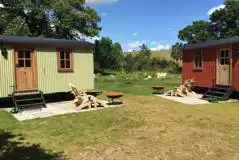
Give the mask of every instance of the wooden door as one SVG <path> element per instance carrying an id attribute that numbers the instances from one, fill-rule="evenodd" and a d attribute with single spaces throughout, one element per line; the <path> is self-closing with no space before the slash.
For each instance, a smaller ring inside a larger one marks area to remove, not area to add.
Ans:
<path id="1" fill-rule="evenodd" d="M 29 50 L 16 50 L 15 53 L 15 64 L 16 72 L 15 70 L 16 80 L 16 90 L 27 90 L 36 89 L 36 70 L 35 56 L 33 51 Z"/>
<path id="2" fill-rule="evenodd" d="M 217 71 L 218 75 L 217 78 L 217 84 L 222 85 L 231 85 L 231 57 L 230 50 L 228 49 L 221 49 L 220 51 L 219 49 L 218 56 L 218 64 Z"/>

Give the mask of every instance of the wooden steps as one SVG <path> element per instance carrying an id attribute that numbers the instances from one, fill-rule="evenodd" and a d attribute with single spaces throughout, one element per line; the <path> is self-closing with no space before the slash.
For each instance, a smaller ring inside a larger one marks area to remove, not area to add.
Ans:
<path id="1" fill-rule="evenodd" d="M 43 92 L 38 90 L 26 90 L 22 91 L 16 91 L 12 93 L 13 105 L 14 103 L 15 107 L 21 110 L 23 109 L 39 107 L 46 107 L 45 98 L 44 100 Z"/>
<path id="2" fill-rule="evenodd" d="M 203 98 L 204 99 L 208 100 L 211 99 L 215 99 L 219 101 L 224 101 L 229 99 L 232 93 L 232 87 L 230 86 L 226 86 L 216 85 L 212 88 L 210 88 L 204 93 Z"/>

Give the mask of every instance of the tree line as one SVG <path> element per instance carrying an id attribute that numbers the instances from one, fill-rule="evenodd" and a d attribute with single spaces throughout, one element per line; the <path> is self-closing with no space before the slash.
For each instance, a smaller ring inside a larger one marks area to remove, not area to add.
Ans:
<path id="1" fill-rule="evenodd" d="M 208 21 L 200 20 L 195 21 L 190 25 L 186 26 L 186 27 L 179 31 L 178 36 L 179 42 L 178 42 L 172 46 L 171 57 L 176 60 L 181 60 L 182 58 L 184 46 L 188 44 L 192 44 L 202 42 L 204 42 L 208 40 L 216 40 L 239 35 L 239 1 L 233 0 L 225 0 L 224 2 L 225 8 L 218 10 L 217 10 L 211 14 Z"/>
<path id="2" fill-rule="evenodd" d="M 129 53 L 123 53 L 121 46 L 119 43 L 113 43 L 111 39 L 107 37 L 103 37 L 101 40 L 97 40 L 95 43 L 94 56 L 95 72 L 104 72 L 106 68 L 107 69 L 118 70 L 124 69 L 127 72 L 129 72 L 147 70 L 162 70 L 174 73 L 177 73 L 181 71 L 181 66 L 177 63 L 175 61 L 171 60 L 162 59 L 154 57 L 152 59 L 151 52 L 151 51 L 146 44 L 143 44 L 140 48 L 139 52 Z"/>

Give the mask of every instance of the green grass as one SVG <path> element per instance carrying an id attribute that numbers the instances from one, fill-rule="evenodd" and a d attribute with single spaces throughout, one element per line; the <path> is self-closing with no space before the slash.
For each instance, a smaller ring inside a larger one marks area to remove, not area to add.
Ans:
<path id="1" fill-rule="evenodd" d="M 171 76 L 165 79 L 155 79 L 144 80 L 144 78 L 140 78 L 135 80 L 131 83 L 127 83 L 127 82 L 120 79 L 116 76 L 115 78 L 111 78 L 108 76 L 100 76 L 102 77 L 96 79 L 96 81 L 95 85 L 96 89 L 101 90 L 104 92 L 123 92 L 124 94 L 131 95 L 152 95 L 152 93 L 153 91 L 151 87 L 154 85 L 160 85 L 165 86 L 165 90 L 168 90 L 179 85 L 181 81 L 181 75 L 171 75 Z"/>
<path id="2" fill-rule="evenodd" d="M 235 159 L 239 157 L 239 103 L 229 103 L 191 106 L 182 104 L 167 100 L 151 95 L 151 85 L 159 84 L 163 84 L 169 88 L 176 85 L 180 82 L 180 76 L 176 75 L 163 81 L 154 79 L 149 81 L 139 80 L 135 81 L 131 84 L 126 84 L 116 79 L 110 79 L 107 75 L 96 80 L 96 86 L 103 91 L 120 91 L 125 93 L 124 101 L 126 106 L 88 112 L 65 115 L 41 119 L 18 122 L 7 111 L 0 110 L 0 159 L 17 159 L 21 160 L 30 159 L 39 160 L 44 159 L 48 160 L 59 159 L 111 159 L 172 159 L 176 160 L 187 159 L 202 159 L 206 160 Z"/>

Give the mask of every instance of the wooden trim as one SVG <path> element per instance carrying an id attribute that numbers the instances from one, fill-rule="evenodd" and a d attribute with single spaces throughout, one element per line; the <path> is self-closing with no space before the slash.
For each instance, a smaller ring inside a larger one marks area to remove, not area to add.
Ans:
<path id="1" fill-rule="evenodd" d="M 60 73 L 70 72 L 74 72 L 74 56 L 73 49 L 64 49 L 66 48 L 62 49 L 63 48 L 59 49 L 60 48 L 56 49 L 57 51 L 57 71 Z M 61 50 L 65 50 L 63 51 L 69 50 L 70 52 L 70 68 L 60 68 L 60 52 Z"/>
<path id="2" fill-rule="evenodd" d="M 13 55 L 13 82 L 14 80 L 13 84 L 12 88 L 13 86 L 13 91 L 16 91 L 17 89 L 16 76 L 16 49 L 12 49 Z"/>
<path id="3" fill-rule="evenodd" d="M 35 49 L 33 52 L 33 62 L 34 66 L 33 70 L 34 74 L 35 85 L 38 90 L 38 73 L 37 60 L 37 53 Z"/>

